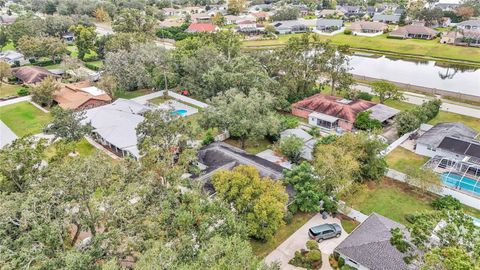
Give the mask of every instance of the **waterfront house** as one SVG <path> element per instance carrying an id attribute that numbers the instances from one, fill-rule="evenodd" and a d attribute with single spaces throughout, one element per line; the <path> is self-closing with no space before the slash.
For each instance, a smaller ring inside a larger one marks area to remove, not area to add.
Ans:
<path id="1" fill-rule="evenodd" d="M 353 125 L 358 114 L 359 113 L 367 110 L 371 111 L 370 118 L 378 120 L 382 123 L 387 123 L 389 119 L 391 119 L 400 111 L 382 104 L 376 104 L 372 102 L 359 99 L 357 100 L 349 100 L 334 96 L 322 94 L 316 94 L 293 104 L 292 105 L 292 114 L 304 118 L 308 119 L 308 124 L 327 129 L 336 129 L 350 131 L 353 129 Z"/>
<path id="2" fill-rule="evenodd" d="M 272 23 L 278 33 L 281 34 L 298 33 L 305 32 L 309 29 L 307 25 L 304 23 L 298 20 L 289 20 L 287 21 L 277 21 Z"/>
<path id="3" fill-rule="evenodd" d="M 471 30 L 463 29 L 465 30 L 456 31 L 452 31 L 444 33 L 442 35 L 440 42 L 444 44 L 462 45 L 467 46 L 480 46 L 480 29 L 476 30 Z"/>
<path id="4" fill-rule="evenodd" d="M 354 269 L 378 269 L 399 270 L 412 269 L 406 263 L 404 259 L 407 255 L 399 251 L 395 246 L 391 244 L 392 230 L 396 228 L 400 229 L 404 235 L 409 235 L 407 228 L 403 225 L 376 213 L 373 213 L 348 235 L 334 250 L 334 255 L 344 259 L 346 264 Z"/>
<path id="5" fill-rule="evenodd" d="M 316 23 L 316 30 L 329 33 L 336 31 L 340 29 L 344 26 L 344 24 L 343 20 L 337 19 L 318 19 Z"/>
<path id="6" fill-rule="evenodd" d="M 360 21 L 356 21 L 351 24 L 349 28 L 351 30 L 354 35 L 361 34 L 380 34 L 388 30 L 388 28 L 387 24 L 380 22 Z"/>
<path id="7" fill-rule="evenodd" d="M 67 84 L 63 85 L 59 90 L 55 92 L 53 98 L 56 104 L 57 104 L 64 109 L 79 110 L 89 109 L 100 106 L 105 105 L 111 102 L 111 97 L 102 90 L 92 85 L 91 81 L 82 81 L 77 83 Z"/>
<path id="8" fill-rule="evenodd" d="M 212 32 L 216 32 L 220 29 L 218 27 L 212 24 L 208 23 L 193 23 L 189 25 L 189 26 L 185 31 L 185 32 L 190 33 L 201 33 Z"/>
<path id="9" fill-rule="evenodd" d="M 372 19 L 372 21 L 377 22 L 381 22 L 389 24 L 398 24 L 400 19 L 400 16 L 402 15 L 396 14 L 389 14 L 375 13 Z"/>
<path id="10" fill-rule="evenodd" d="M 421 24 L 412 24 L 410 25 L 405 25 L 407 26 L 400 27 L 393 31 L 389 34 L 389 37 L 407 39 L 407 38 L 426 39 L 430 40 L 431 39 L 435 38 L 438 34 L 439 32 L 423 25 Z"/>
<path id="11" fill-rule="evenodd" d="M 243 33 L 246 34 L 253 35 L 261 33 L 265 30 L 265 27 L 261 24 L 257 24 L 257 22 L 256 21 L 246 20 L 245 21 L 241 21 L 237 23 L 237 32 Z"/>

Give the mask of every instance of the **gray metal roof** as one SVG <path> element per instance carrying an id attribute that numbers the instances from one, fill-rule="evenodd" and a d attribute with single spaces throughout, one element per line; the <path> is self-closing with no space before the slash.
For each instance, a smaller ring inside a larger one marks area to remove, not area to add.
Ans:
<path id="1" fill-rule="evenodd" d="M 283 139 L 283 137 L 292 136 L 292 135 L 302 139 L 305 142 L 310 140 L 314 137 L 302 129 L 298 128 L 293 128 L 295 129 L 288 129 L 281 132 L 280 135 Z"/>
<path id="2" fill-rule="evenodd" d="M 341 28 L 343 25 L 343 20 L 337 19 L 318 19 L 316 23 L 317 27 L 336 27 Z"/>
<path id="3" fill-rule="evenodd" d="M 427 131 L 417 139 L 417 144 L 421 144 L 429 146 L 434 148 L 438 147 L 445 137 L 451 137 L 463 139 L 468 140 L 474 139 L 478 133 L 472 129 L 461 123 L 456 122 L 454 123 L 441 123 L 436 125 Z"/>
<path id="4" fill-rule="evenodd" d="M 383 104 L 376 104 L 376 105 L 368 109 L 373 113 L 370 114 L 370 118 L 378 120 L 381 122 L 383 122 L 393 117 L 398 114 L 400 110 L 393 108 L 390 107 Z"/>
<path id="5" fill-rule="evenodd" d="M 391 229 L 398 228 L 405 230 L 405 226 L 373 212 L 366 220 L 362 223 L 341 243 L 337 246 L 335 250 L 343 255 L 368 268 L 373 270 L 378 269 L 399 270 L 408 269 L 409 267 L 403 260 L 405 254 L 398 251 L 396 247 L 390 244 L 391 233 Z"/>

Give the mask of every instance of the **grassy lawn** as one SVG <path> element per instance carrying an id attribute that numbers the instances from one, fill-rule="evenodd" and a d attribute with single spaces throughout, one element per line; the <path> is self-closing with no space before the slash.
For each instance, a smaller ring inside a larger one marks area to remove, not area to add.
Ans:
<path id="1" fill-rule="evenodd" d="M 274 236 L 269 241 L 265 242 L 254 240 L 250 241 L 253 250 L 256 256 L 262 258 L 266 256 L 276 248 L 310 219 L 314 216 L 314 213 L 296 213 L 293 217 L 291 223 L 280 226 L 280 227 Z"/>
<path id="2" fill-rule="evenodd" d="M 480 119 L 468 116 L 448 112 L 440 111 L 437 117 L 436 117 L 427 123 L 434 125 L 439 123 L 450 122 L 460 122 L 480 132 Z"/>
<path id="3" fill-rule="evenodd" d="M 116 97 L 119 98 L 130 99 L 145 95 L 152 93 L 153 92 L 149 89 L 138 89 L 140 90 L 130 91 L 120 91 L 116 93 Z"/>
<path id="4" fill-rule="evenodd" d="M 251 141 L 247 141 L 243 150 L 244 150 L 249 153 L 255 155 L 265 150 L 269 149 L 269 147 L 273 145 L 272 144 L 269 140 L 265 139 L 261 139 L 259 140 Z M 240 141 L 235 139 L 230 138 L 230 139 L 225 140 L 224 142 L 234 146 L 240 148 Z"/>
<path id="5" fill-rule="evenodd" d="M 402 111 L 409 110 L 414 108 L 418 106 L 417 105 L 401 101 L 391 100 L 386 100 L 384 103 L 384 104 L 393 108 L 395 108 Z M 378 103 L 380 102 L 378 96 L 374 96 L 372 99 L 373 102 Z"/>
<path id="6" fill-rule="evenodd" d="M 407 39 L 405 40 L 387 38 L 388 33 L 374 37 L 366 37 L 341 34 L 333 36 L 320 36 L 320 40 L 329 40 L 336 45 L 348 45 L 353 48 L 388 52 L 395 53 L 442 58 L 456 60 L 475 62 L 480 62 L 480 52 L 479 48 L 455 46 L 443 44 L 440 44 L 438 39 L 430 40 Z M 278 46 L 282 45 L 295 34 L 288 35 L 280 35 L 278 39 L 272 40 L 244 41 L 242 46 L 247 47 Z"/>
<path id="7" fill-rule="evenodd" d="M 15 50 L 15 47 L 12 41 L 9 41 L 2 49 L 2 51 Z"/>
<path id="8" fill-rule="evenodd" d="M 23 88 L 23 86 L 19 85 L 13 85 L 5 83 L 2 83 L 1 87 L 0 85 L 0 97 L 16 96 L 19 89 Z"/>
<path id="9" fill-rule="evenodd" d="M 148 101 L 154 104 L 157 104 L 158 105 L 163 103 L 169 100 L 172 100 L 173 98 L 169 96 L 162 96 L 155 98 Z"/>
<path id="10" fill-rule="evenodd" d="M 430 206 L 430 202 L 434 197 L 429 195 L 416 193 L 412 188 L 405 184 L 385 178 L 379 183 L 372 182 L 367 185 L 363 185 L 363 189 L 360 190 L 347 198 L 343 198 L 349 206 L 362 212 L 363 213 L 368 215 L 374 212 L 406 225 L 408 222 L 405 218 L 405 214 L 412 214 L 421 211 L 434 209 Z"/>
<path id="11" fill-rule="evenodd" d="M 82 156 L 86 156 L 93 155 L 97 150 L 94 146 L 90 144 L 85 138 L 82 139 L 76 143 L 75 150 L 78 154 Z M 52 145 L 50 145 L 46 150 L 46 156 L 50 158 L 54 156 L 56 152 L 56 148 Z"/>
<path id="12" fill-rule="evenodd" d="M 74 45 L 70 45 L 66 48 L 71 52 L 70 56 L 76 58 L 78 55 L 78 50 L 76 46 Z M 97 56 L 96 52 L 92 51 L 88 52 L 90 53 L 86 53 L 84 58 L 86 59 L 95 57 Z"/>
<path id="13" fill-rule="evenodd" d="M 51 118 L 50 114 L 43 112 L 28 102 L 22 102 L 2 107 L 0 107 L 0 119 L 18 136 L 23 136 L 29 134 L 33 134 L 40 133 L 45 125 L 49 122 Z"/>
<path id="14" fill-rule="evenodd" d="M 408 168 L 413 167 L 419 168 L 428 161 L 428 157 L 421 156 L 414 153 L 404 148 L 399 146 L 386 156 L 386 160 L 389 167 L 396 170 L 404 173 L 408 171 Z"/>
<path id="15" fill-rule="evenodd" d="M 346 232 L 350 234 L 360 223 L 357 221 L 352 220 L 348 220 L 342 219 L 341 221 L 341 225 L 342 227 Z"/>

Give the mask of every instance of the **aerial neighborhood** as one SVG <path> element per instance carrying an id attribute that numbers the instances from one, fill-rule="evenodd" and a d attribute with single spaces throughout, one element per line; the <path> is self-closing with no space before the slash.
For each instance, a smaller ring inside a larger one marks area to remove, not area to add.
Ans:
<path id="1" fill-rule="evenodd" d="M 0 269 L 264 269 L 405 270 L 414 269 L 471 270 L 480 269 L 480 5 L 479 0 L 183 0 L 157 1 L 123 0 L 8 0 L 0 2 Z"/>

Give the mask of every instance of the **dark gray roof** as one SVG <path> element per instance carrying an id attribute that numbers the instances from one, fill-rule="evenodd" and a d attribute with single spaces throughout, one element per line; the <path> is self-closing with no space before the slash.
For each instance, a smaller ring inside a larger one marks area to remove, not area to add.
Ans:
<path id="1" fill-rule="evenodd" d="M 391 233 L 391 229 L 395 228 L 399 228 L 406 231 L 405 226 L 378 214 L 373 213 L 350 234 L 335 250 L 343 255 L 368 268 L 373 270 L 378 269 L 399 270 L 408 269 L 409 267 L 403 260 L 405 255 L 399 251 L 395 247 L 390 244 Z"/>
<path id="2" fill-rule="evenodd" d="M 337 19 L 318 19 L 316 23 L 317 27 L 321 26 L 326 27 L 331 27 L 335 26 L 339 28 L 341 28 L 343 25 L 343 20 Z"/>
<path id="3" fill-rule="evenodd" d="M 451 152 L 462 155 L 471 156 L 471 157 L 480 158 L 480 142 L 472 140 L 473 141 L 469 141 L 452 137 L 445 137 L 439 145 L 438 148 L 450 151 Z"/>
<path id="4" fill-rule="evenodd" d="M 466 140 L 470 140 L 476 138 L 477 132 L 463 124 L 455 122 L 456 123 L 441 123 L 434 126 L 434 127 L 427 131 L 417 139 L 417 144 L 421 144 L 429 146 L 434 148 L 438 147 L 440 143 L 444 140 L 445 137 L 452 137 L 461 139 Z"/>
<path id="5" fill-rule="evenodd" d="M 248 165 L 256 167 L 262 177 L 269 177 L 275 180 L 282 179 L 284 167 L 254 155 L 251 155 L 240 149 L 222 142 L 216 142 L 218 143 L 213 143 L 199 150 L 198 155 L 198 159 L 200 163 L 206 165 L 207 169 L 203 173 L 203 175 L 198 178 L 208 183 L 211 176 L 218 169 L 232 169 L 237 166 L 242 165 Z M 294 195 L 294 191 L 291 186 L 287 186 L 286 190 L 291 200 Z"/>

